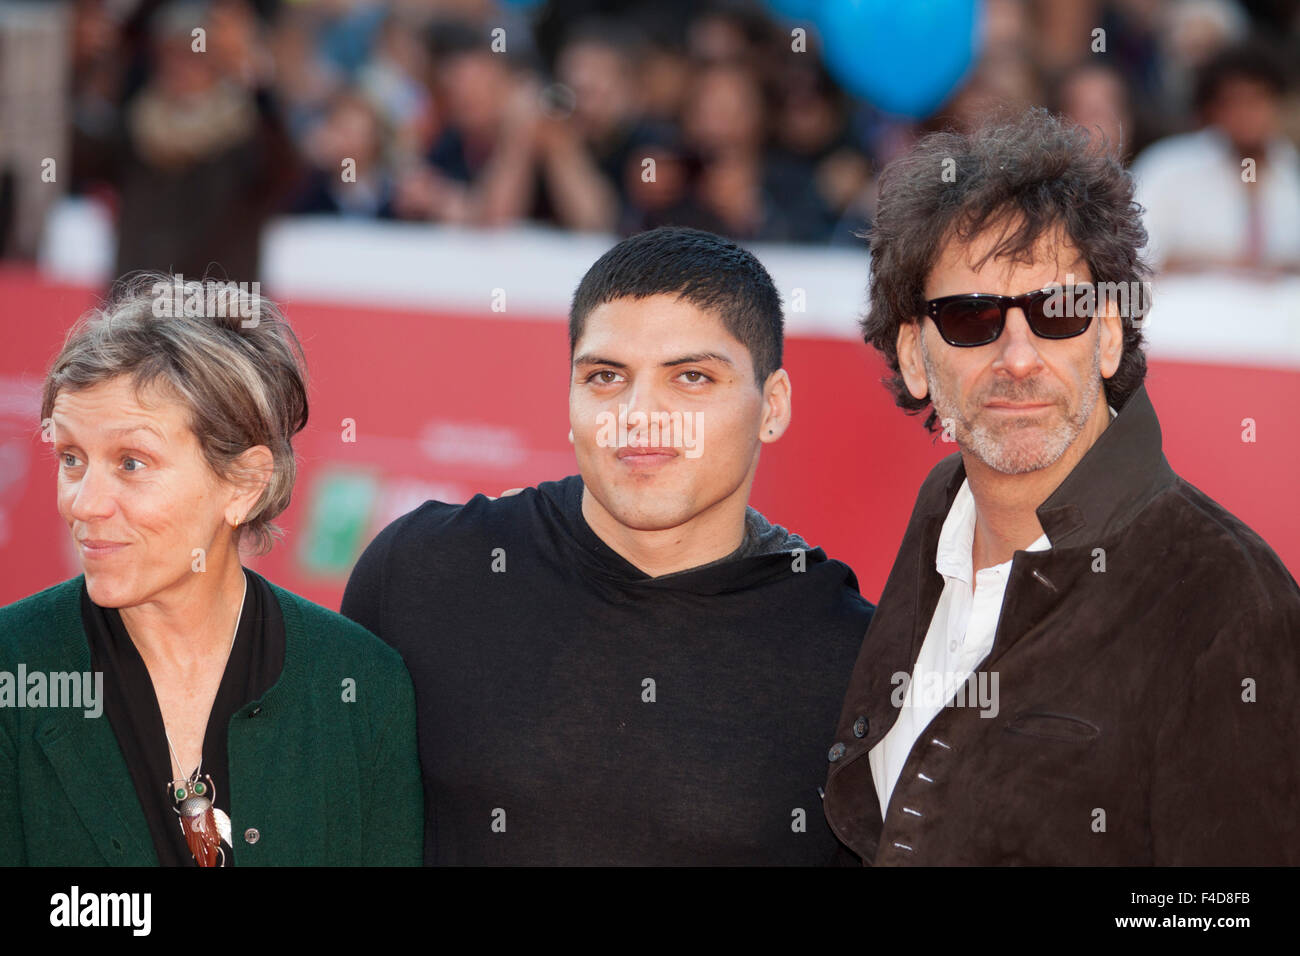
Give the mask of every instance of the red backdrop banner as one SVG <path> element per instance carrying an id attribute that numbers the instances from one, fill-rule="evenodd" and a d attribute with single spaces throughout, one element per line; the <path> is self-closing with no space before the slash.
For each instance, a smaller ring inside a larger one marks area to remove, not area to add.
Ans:
<path id="1" fill-rule="evenodd" d="M 336 610 L 348 572 L 363 547 L 386 522 L 432 497 L 450 501 L 561 477 L 577 470 L 567 435 L 567 341 L 564 317 L 512 319 L 454 312 L 365 309 L 294 300 L 283 305 L 306 349 L 310 375 L 311 421 L 296 443 L 301 465 L 292 505 L 279 521 L 287 535 L 269 556 L 247 562 L 277 583 Z M 879 382 L 885 367 L 868 348 L 851 340 L 798 337 L 787 341 L 786 366 L 793 382 L 794 424 L 779 443 L 764 450 L 752 503 L 766 515 L 853 566 L 865 596 L 876 601 L 889 571 L 920 483 L 931 466 L 956 446 L 931 439 L 917 418 L 902 413 Z M 1300 566 L 1300 510 L 1295 506 L 1298 455 L 1289 418 L 1300 405 L 1300 371 L 1152 360 L 1147 384 L 1164 430 L 1165 452 L 1175 470 L 1249 524 L 1277 551 L 1294 575 Z M 74 320 L 97 300 L 94 289 L 48 282 L 27 270 L 1 270 L 0 291 L 5 317 L 0 372 L 0 604 L 6 604 L 80 572 L 68 530 L 55 511 L 55 459 L 39 431 L 39 393 L 44 372 Z"/>

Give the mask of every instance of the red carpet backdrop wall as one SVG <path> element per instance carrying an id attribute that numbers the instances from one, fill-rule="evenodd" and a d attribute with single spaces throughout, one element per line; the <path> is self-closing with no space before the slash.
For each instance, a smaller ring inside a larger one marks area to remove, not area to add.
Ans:
<path id="1" fill-rule="evenodd" d="M 511 319 L 467 309 L 444 311 L 328 304 L 295 294 L 285 298 L 286 313 L 304 341 L 311 377 L 311 421 L 296 443 L 301 467 L 292 506 L 279 520 L 287 535 L 269 556 L 248 562 L 282 586 L 336 609 L 349 571 L 365 544 L 391 519 L 430 498 L 456 502 L 577 472 L 567 433 L 567 340 L 563 309 Z M 885 367 L 872 351 L 843 332 L 828 335 L 794 322 L 785 360 L 793 383 L 794 423 L 786 438 L 763 452 L 753 505 L 855 568 L 863 593 L 874 602 L 881 593 L 921 480 L 934 463 L 956 447 L 930 438 L 916 419 L 900 412 L 879 383 Z M 1177 471 L 1252 526 L 1278 552 L 1294 575 L 1300 570 L 1300 512 L 1295 503 L 1300 467 L 1293 417 L 1300 406 L 1300 370 L 1166 358 L 1153 356 L 1147 384 L 1163 426 L 1166 456 Z M 79 573 L 69 534 L 55 509 L 55 460 L 39 438 L 39 387 L 46 367 L 74 319 L 95 302 L 99 291 L 81 284 L 54 283 L 26 270 L 0 271 L 4 342 L 0 362 L 0 605 Z"/>

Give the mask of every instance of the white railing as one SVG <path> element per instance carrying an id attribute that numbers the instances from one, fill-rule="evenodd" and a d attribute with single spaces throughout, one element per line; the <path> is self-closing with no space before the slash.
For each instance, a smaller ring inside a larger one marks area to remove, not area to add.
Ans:
<path id="1" fill-rule="evenodd" d="M 492 317 L 555 319 L 566 315 L 572 293 L 585 270 L 616 240 L 613 236 L 565 233 L 527 226 L 495 231 L 467 230 L 416 223 L 375 222 L 309 217 L 278 220 L 268 229 L 263 242 L 263 283 L 270 294 L 282 299 L 398 308 L 452 310 Z M 1225 275 L 1167 276 L 1154 281 L 1153 306 L 1144 323 L 1152 357 L 1300 370 L 1300 276 L 1268 282 Z M 857 319 L 865 308 L 868 259 L 864 249 L 756 244 L 752 249 L 769 269 L 785 301 L 789 335 L 857 339 Z M 41 267 L 51 278 L 83 284 L 102 285 L 111 273 L 114 243 L 111 223 L 98 205 L 81 200 L 66 200 L 49 218 L 40 257 Z"/>

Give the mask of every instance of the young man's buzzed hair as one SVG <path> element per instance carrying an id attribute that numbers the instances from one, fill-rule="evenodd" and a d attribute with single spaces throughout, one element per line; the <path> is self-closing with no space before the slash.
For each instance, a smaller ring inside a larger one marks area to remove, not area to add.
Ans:
<path id="1" fill-rule="evenodd" d="M 640 299 L 662 294 L 675 295 L 701 309 L 716 313 L 730 334 L 746 346 L 752 358 L 757 385 L 761 390 L 770 374 L 781 368 L 783 355 L 783 315 L 780 297 L 770 276 L 758 259 L 735 243 L 711 233 L 683 227 L 662 227 L 624 239 L 603 255 L 586 273 L 575 292 L 569 319 L 570 357 L 584 330 L 587 316 L 598 306 L 622 298 Z"/>

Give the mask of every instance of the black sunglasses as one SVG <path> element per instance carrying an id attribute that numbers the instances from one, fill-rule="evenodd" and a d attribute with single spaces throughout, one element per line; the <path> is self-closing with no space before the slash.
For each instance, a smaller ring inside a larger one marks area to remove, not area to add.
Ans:
<path id="1" fill-rule="evenodd" d="M 1004 330 L 1007 310 L 1015 306 L 1023 310 L 1030 328 L 1037 336 L 1049 339 L 1063 339 L 1080 335 L 1088 329 L 1092 316 L 1092 309 L 1077 310 L 1072 307 L 1075 300 L 1074 289 L 1057 287 L 1037 290 L 1016 296 L 978 293 L 951 295 L 927 301 L 927 313 L 934 321 L 943 339 L 950 345 L 957 347 L 975 347 L 995 342 Z M 1048 303 L 1055 297 L 1055 303 L 1049 310 Z"/>

